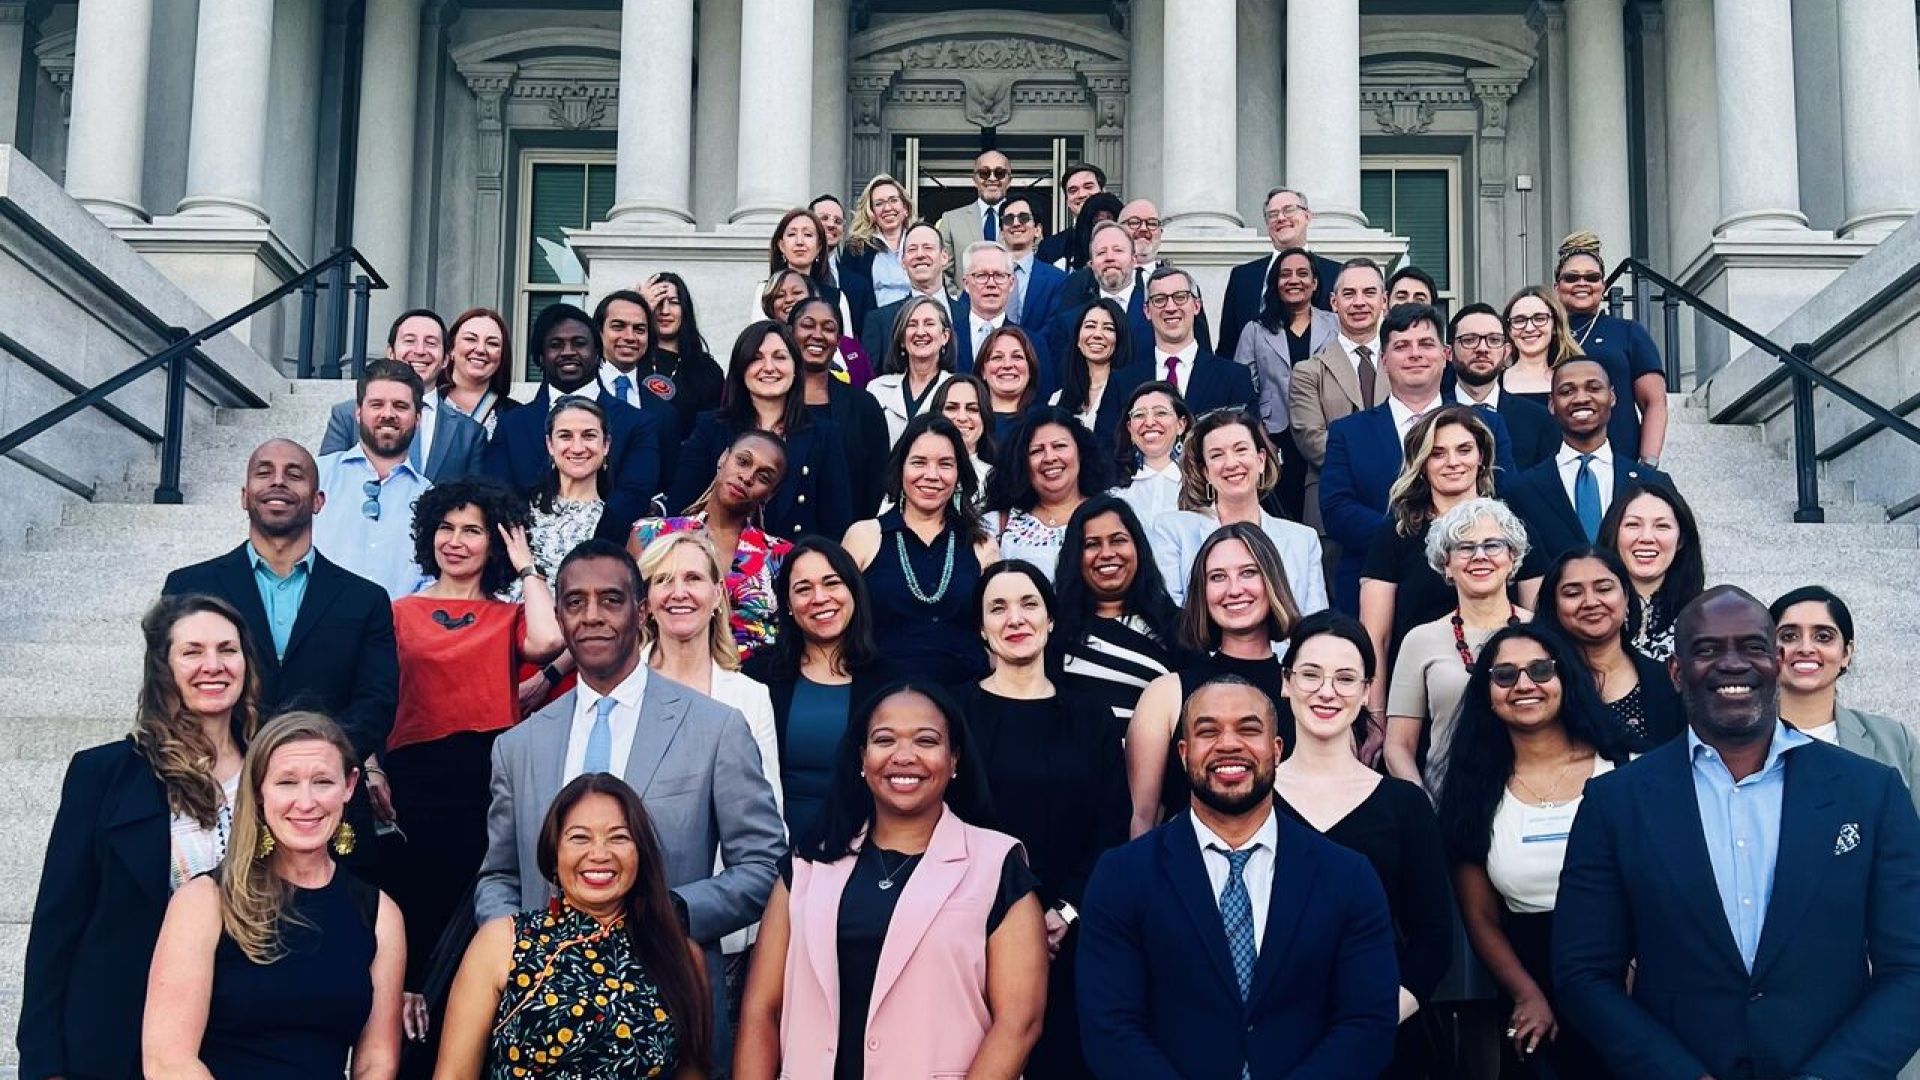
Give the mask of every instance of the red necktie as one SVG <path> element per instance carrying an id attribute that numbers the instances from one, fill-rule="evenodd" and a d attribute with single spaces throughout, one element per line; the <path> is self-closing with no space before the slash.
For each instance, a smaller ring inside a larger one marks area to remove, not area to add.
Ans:
<path id="1" fill-rule="evenodd" d="M 1168 355 L 1165 360 L 1166 381 L 1171 384 L 1177 389 L 1179 388 L 1178 371 L 1179 359 L 1178 355 Z"/>

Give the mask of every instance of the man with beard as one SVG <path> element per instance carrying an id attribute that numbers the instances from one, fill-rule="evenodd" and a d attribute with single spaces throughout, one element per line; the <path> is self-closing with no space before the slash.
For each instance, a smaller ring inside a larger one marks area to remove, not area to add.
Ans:
<path id="1" fill-rule="evenodd" d="M 410 595 L 422 581 L 422 571 L 415 561 L 412 532 L 414 503 L 432 484 L 410 461 L 424 387 L 418 375 L 406 364 L 384 360 L 369 364 L 356 383 L 357 444 L 347 449 L 323 455 L 317 460 L 321 499 L 335 504 L 334 512 L 320 516 L 313 529 L 314 547 L 343 567 L 383 587 L 392 599 Z"/>
<path id="2" fill-rule="evenodd" d="M 1737 587 L 1721 586 L 1705 592 L 1679 612 L 1670 670 L 1682 696 L 1689 731 L 1614 773 L 1590 781 L 1567 843 L 1553 926 L 1554 972 L 1562 1021 L 1593 1042 L 1611 1075 L 1642 1077 L 1892 1078 L 1920 1047 L 1920 822 L 1898 773 L 1863 756 L 1815 740 L 1786 725 L 1778 715 L 1779 656 L 1767 607 Z"/>
<path id="3" fill-rule="evenodd" d="M 424 388 L 415 435 L 410 450 L 410 462 L 415 470 L 436 483 L 480 473 L 487 430 L 439 394 L 437 381 L 447 361 L 446 328 L 436 313 L 427 309 L 414 309 L 400 315 L 391 325 L 384 359 L 406 363 L 419 377 Z M 341 401 L 332 408 L 319 450 L 324 455 L 350 448 L 355 435 L 357 401 Z"/>
<path id="4" fill-rule="evenodd" d="M 1468 304 L 1453 316 L 1449 326 L 1450 364 L 1443 396 L 1450 403 L 1467 404 L 1497 414 L 1507 427 L 1514 459 L 1497 463 L 1502 477 L 1514 477 L 1554 455 L 1560 436 L 1547 409 L 1529 399 L 1503 393 L 1500 377 L 1508 362 L 1510 345 L 1499 312 L 1485 303 Z"/>
<path id="5" fill-rule="evenodd" d="M 1377 1077 L 1391 1059 L 1398 1016 L 1398 975 L 1391 924 L 1382 885 L 1366 860 L 1274 810 L 1274 768 L 1281 754 L 1275 707 L 1266 693 L 1238 676 L 1222 674 L 1197 687 L 1182 708 L 1177 748 L 1194 793 L 1191 807 L 1158 828 L 1101 856 L 1083 896 L 1077 972 L 1081 1029 L 1088 1063 L 1102 1080 L 1263 1080 L 1290 1076 Z"/>
<path id="6" fill-rule="evenodd" d="M 1050 355 L 1070 357 L 1079 321 L 1089 303 L 1097 299 L 1111 299 L 1127 313 L 1128 337 L 1136 349 L 1141 341 L 1151 341 L 1153 332 L 1146 310 L 1146 289 L 1135 258 L 1132 238 L 1125 226 L 1116 221 L 1096 224 L 1089 240 L 1089 264 L 1069 274 L 1059 293 L 1058 311 L 1046 333 Z M 1132 358 L 1119 358 L 1123 364 Z"/>

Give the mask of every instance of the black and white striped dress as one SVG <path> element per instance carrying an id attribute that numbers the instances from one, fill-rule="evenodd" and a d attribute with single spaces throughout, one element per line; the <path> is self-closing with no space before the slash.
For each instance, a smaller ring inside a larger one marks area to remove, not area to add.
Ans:
<path id="1" fill-rule="evenodd" d="M 1067 692 L 1085 694 L 1110 708 L 1116 720 L 1128 721 L 1146 684 L 1170 670 L 1170 651 L 1150 637 L 1145 621 L 1136 616 L 1113 618 L 1089 618 L 1084 640 L 1071 643 L 1063 649 L 1063 687 Z"/>

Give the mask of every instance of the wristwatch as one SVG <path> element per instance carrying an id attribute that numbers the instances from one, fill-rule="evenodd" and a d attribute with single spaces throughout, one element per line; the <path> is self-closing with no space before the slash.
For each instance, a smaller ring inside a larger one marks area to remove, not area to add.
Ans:
<path id="1" fill-rule="evenodd" d="M 525 580 L 534 577 L 541 576 L 541 570 L 537 564 L 530 563 L 525 567 L 519 570 L 515 576 L 516 580 Z"/>
<path id="2" fill-rule="evenodd" d="M 564 676 L 553 664 L 549 663 L 540 670 L 549 687 L 556 686 L 563 680 Z"/>
<path id="3" fill-rule="evenodd" d="M 1659 469 L 1660 460 L 1658 457 L 1641 457 L 1639 460 L 1641 464 L 1651 469 Z"/>
<path id="4" fill-rule="evenodd" d="M 1062 900 L 1055 905 L 1054 910 L 1068 926 L 1072 926 L 1079 918 L 1078 910 L 1069 902 Z"/>

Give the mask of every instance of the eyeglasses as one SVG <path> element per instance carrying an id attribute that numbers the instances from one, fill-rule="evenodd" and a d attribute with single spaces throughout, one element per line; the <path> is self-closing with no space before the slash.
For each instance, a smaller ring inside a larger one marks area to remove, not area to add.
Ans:
<path id="1" fill-rule="evenodd" d="M 1489 348 L 1497 349 L 1503 347 L 1509 342 L 1505 335 L 1497 333 L 1463 333 L 1456 336 L 1454 340 L 1456 345 L 1467 350 L 1474 350 L 1484 345 Z"/>
<path id="2" fill-rule="evenodd" d="M 895 195 L 876 198 L 871 201 L 872 207 L 877 210 L 904 207 L 906 202 L 903 197 Z"/>
<path id="3" fill-rule="evenodd" d="M 1307 206 L 1302 205 L 1282 206 L 1265 212 L 1264 217 L 1267 222 L 1272 223 L 1284 219 L 1296 218 L 1308 212 Z"/>
<path id="4" fill-rule="evenodd" d="M 1529 315 L 1519 315 L 1511 316 L 1508 320 L 1509 327 L 1516 330 L 1532 328 L 1545 328 L 1553 322 L 1553 315 L 1549 312 L 1540 312 Z"/>
<path id="5" fill-rule="evenodd" d="M 1001 215 L 1000 220 L 1004 225 L 1013 226 L 1023 226 L 1031 224 L 1036 220 L 1033 214 L 1024 212 L 1009 212 Z"/>
<path id="6" fill-rule="evenodd" d="M 1589 272 L 1564 272 L 1558 275 L 1558 281 L 1562 284 L 1597 284 L 1603 281 L 1604 277 L 1600 272 L 1591 271 Z"/>
<path id="7" fill-rule="evenodd" d="M 363 483 L 363 494 L 366 500 L 361 507 L 362 515 L 372 521 L 379 522 L 381 515 L 381 506 L 379 499 L 382 490 L 381 483 L 377 480 L 368 480 Z"/>
<path id="8" fill-rule="evenodd" d="M 1144 228 L 1148 231 L 1159 231 L 1164 223 L 1158 218 L 1150 218 L 1130 217 L 1120 220 L 1122 225 L 1131 231 L 1138 231 Z"/>
<path id="9" fill-rule="evenodd" d="M 1149 419 L 1170 422 L 1176 419 L 1177 415 L 1176 411 L 1168 407 L 1162 406 L 1153 408 L 1135 409 L 1126 414 L 1129 421 L 1139 421 Z"/>
<path id="10" fill-rule="evenodd" d="M 983 167 L 974 169 L 974 174 L 978 179 L 996 180 L 1009 178 L 1012 174 L 1008 168 L 998 167 Z"/>
<path id="11" fill-rule="evenodd" d="M 1511 542 L 1502 538 L 1491 538 L 1479 541 L 1458 541 L 1451 544 L 1449 550 L 1451 555 L 1464 557 L 1470 560 L 1477 557 L 1496 558 L 1503 555 L 1510 555 L 1514 549 Z"/>
<path id="12" fill-rule="evenodd" d="M 1537 686 L 1553 681 L 1557 678 L 1557 664 L 1550 658 L 1540 658 L 1521 665 L 1507 663 L 1495 664 L 1488 670 L 1492 684 L 1504 689 L 1511 688 L 1517 684 L 1522 673 Z"/>
<path id="13" fill-rule="evenodd" d="M 998 284 L 1003 285 L 1011 280 L 1012 275 L 1006 272 L 984 271 L 972 271 L 965 276 L 970 280 L 984 284 Z"/>
<path id="14" fill-rule="evenodd" d="M 1286 674 L 1300 692 L 1309 695 L 1315 694 L 1330 681 L 1336 693 L 1343 697 L 1356 697 L 1368 681 L 1360 673 L 1350 670 L 1338 670 L 1328 674 L 1316 668 L 1289 669 Z"/>
<path id="15" fill-rule="evenodd" d="M 1165 308 L 1169 303 L 1184 306 L 1195 299 L 1196 294 L 1188 289 L 1170 293 L 1151 295 L 1146 298 L 1147 306 L 1157 309 Z"/>

